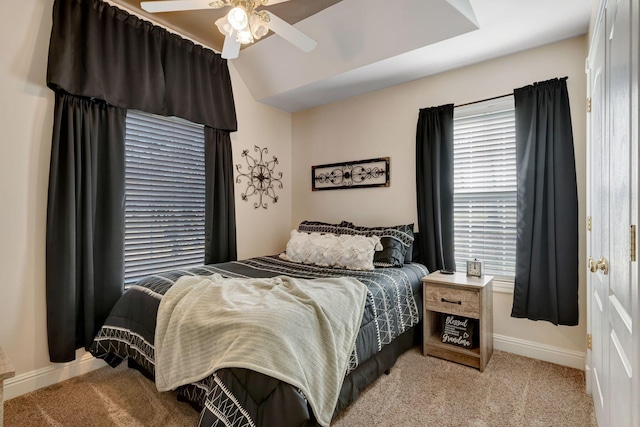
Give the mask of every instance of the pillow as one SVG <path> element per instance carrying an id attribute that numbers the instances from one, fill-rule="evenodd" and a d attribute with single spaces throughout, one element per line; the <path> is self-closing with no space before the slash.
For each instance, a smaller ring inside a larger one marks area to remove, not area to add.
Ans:
<path id="1" fill-rule="evenodd" d="M 407 239 L 411 238 L 411 241 L 406 249 L 404 260 L 404 264 L 411 263 L 413 258 L 413 249 L 415 241 L 415 237 L 413 229 L 414 229 L 414 223 L 411 224 L 394 226 L 388 228 L 393 228 L 397 229 L 402 232 L 407 234 L 408 238 Z"/>
<path id="2" fill-rule="evenodd" d="M 374 270 L 373 259 L 375 250 L 380 248 L 380 238 L 376 236 L 350 235 L 343 235 L 312 233 L 305 233 L 292 229 L 285 253 L 280 255 L 281 258 L 289 261 L 328 267 L 336 267 L 354 270 Z"/>
<path id="3" fill-rule="evenodd" d="M 298 227 L 298 231 L 311 233 L 329 233 L 341 235 L 353 235 L 376 236 L 381 237 L 382 250 L 376 252 L 374 260 L 374 266 L 379 267 L 402 267 L 404 263 L 411 263 L 413 256 L 413 224 L 392 226 L 390 227 L 369 227 L 355 226 L 352 222 L 343 221 L 338 224 L 334 224 L 316 221 L 305 221 L 301 222 Z"/>
<path id="4" fill-rule="evenodd" d="M 400 267 L 403 265 L 405 257 L 405 253 L 403 245 L 397 240 L 386 236 L 379 239 L 381 240 L 382 250 L 375 252 L 373 261 L 374 267 Z"/>
<path id="5" fill-rule="evenodd" d="M 298 231 L 302 232 L 311 233 L 320 233 L 324 234 L 329 233 L 340 235 L 341 234 L 354 234 L 349 232 L 349 227 L 353 227 L 352 223 L 344 221 L 338 224 L 334 224 L 317 221 L 309 221 L 305 220 L 300 223 L 298 227 Z"/>
<path id="6" fill-rule="evenodd" d="M 376 235 L 380 237 L 383 246 L 383 250 L 375 253 L 374 264 L 377 267 L 402 267 L 404 263 L 410 263 L 413 256 L 413 244 L 414 240 L 413 227 L 413 224 L 401 225 L 386 227 L 366 227 L 350 225 L 353 234 Z"/>

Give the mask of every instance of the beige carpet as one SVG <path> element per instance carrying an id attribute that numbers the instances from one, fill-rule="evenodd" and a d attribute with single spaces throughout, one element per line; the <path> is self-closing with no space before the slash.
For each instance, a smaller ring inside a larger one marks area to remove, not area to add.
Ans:
<path id="1" fill-rule="evenodd" d="M 573 427 L 596 426 L 594 412 L 590 397 L 584 393 L 584 372 L 503 352 L 496 351 L 483 374 L 477 370 L 431 357 L 424 358 L 418 349 L 413 349 L 400 358 L 388 376 L 384 376 L 370 387 L 331 424 L 336 427 L 373 426 L 488 426 Z M 137 372 L 123 366 L 116 369 L 105 368 L 5 402 L 5 427 L 22 426 L 196 426 L 200 415 L 187 404 L 177 402 L 173 393 L 158 393 L 152 383 Z"/>

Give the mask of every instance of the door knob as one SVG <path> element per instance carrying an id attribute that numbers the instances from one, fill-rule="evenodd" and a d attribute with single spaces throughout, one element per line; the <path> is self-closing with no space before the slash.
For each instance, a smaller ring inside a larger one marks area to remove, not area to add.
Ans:
<path id="1" fill-rule="evenodd" d="M 609 270 L 608 265 L 608 260 L 603 256 L 601 256 L 599 260 L 596 263 L 598 269 L 602 270 L 605 275 L 607 275 Z"/>
<path id="2" fill-rule="evenodd" d="M 594 273 L 598 271 L 598 270 L 602 270 L 603 274 L 607 275 L 609 270 L 608 265 L 608 260 L 603 256 L 601 256 L 599 260 L 595 260 L 591 257 L 588 258 L 588 266 L 590 271 Z"/>

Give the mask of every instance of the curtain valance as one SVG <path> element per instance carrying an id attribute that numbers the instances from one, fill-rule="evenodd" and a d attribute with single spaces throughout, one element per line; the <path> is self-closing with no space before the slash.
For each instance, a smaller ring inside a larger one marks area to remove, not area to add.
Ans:
<path id="1" fill-rule="evenodd" d="M 177 116 L 221 130 L 235 131 L 237 126 L 233 96 L 227 61 L 211 50 L 204 48 L 100 0 L 56 0 L 53 9 L 53 23 L 48 60 L 47 85 L 55 91 L 63 91 L 74 95 L 103 100 L 116 107 L 140 110 L 166 116 Z"/>

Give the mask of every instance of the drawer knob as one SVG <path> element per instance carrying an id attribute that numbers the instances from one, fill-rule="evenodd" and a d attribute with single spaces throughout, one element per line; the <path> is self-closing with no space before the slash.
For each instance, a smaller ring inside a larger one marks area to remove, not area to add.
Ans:
<path id="1" fill-rule="evenodd" d="M 462 303 L 462 301 L 454 301 L 448 300 L 444 298 L 441 298 L 441 302 L 443 302 L 448 303 L 461 305 Z"/>

